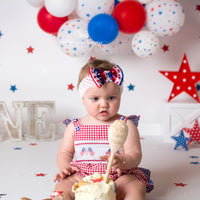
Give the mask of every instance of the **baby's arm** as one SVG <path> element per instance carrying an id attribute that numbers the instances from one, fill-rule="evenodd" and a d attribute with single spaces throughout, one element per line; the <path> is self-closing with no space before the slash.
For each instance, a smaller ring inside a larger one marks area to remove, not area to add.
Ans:
<path id="1" fill-rule="evenodd" d="M 57 165 L 60 172 L 60 173 L 56 175 L 57 177 L 57 179 L 63 178 L 68 175 L 70 175 L 76 171 L 77 170 L 70 166 L 70 162 L 72 161 L 74 154 L 74 142 L 73 137 L 74 131 L 74 127 L 72 123 L 70 123 L 66 128 L 62 142 L 59 150 L 57 156 Z"/>
<path id="2" fill-rule="evenodd" d="M 133 121 L 129 120 L 127 120 L 128 130 L 128 135 L 124 145 L 124 155 L 119 155 L 120 163 L 120 168 L 125 169 L 129 169 L 137 167 L 140 163 L 142 158 L 141 146 L 140 142 L 140 138 L 138 130 Z"/>
<path id="3" fill-rule="evenodd" d="M 119 169 L 129 169 L 134 168 L 138 166 L 140 162 L 142 157 L 140 141 L 139 134 L 137 128 L 134 123 L 130 120 L 127 120 L 128 130 L 128 135 L 124 145 L 124 154 L 116 154 L 114 159 L 113 161 L 112 168 L 118 170 L 119 172 Z M 100 156 L 100 159 L 104 160 L 108 162 L 109 160 L 110 155 L 103 155 L 105 156 Z M 119 173 L 120 175 L 120 172 Z"/>

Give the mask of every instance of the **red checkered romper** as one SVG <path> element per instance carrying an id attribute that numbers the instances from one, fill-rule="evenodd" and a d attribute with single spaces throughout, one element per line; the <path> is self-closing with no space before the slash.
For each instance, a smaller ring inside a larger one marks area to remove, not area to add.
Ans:
<path id="1" fill-rule="evenodd" d="M 80 171 L 76 173 L 84 177 L 88 175 L 92 175 L 94 172 L 98 172 L 102 174 L 105 174 L 107 167 L 107 162 L 100 160 L 99 157 L 100 156 L 110 153 L 110 150 L 108 140 L 108 129 L 110 125 L 106 124 L 102 125 L 87 125 L 81 124 L 79 119 L 73 119 L 73 123 L 75 127 L 74 137 L 75 153 L 73 163 L 72 161 L 70 165 L 78 167 Z M 129 170 L 122 170 L 122 174 L 130 174 L 134 175 L 141 181 L 146 185 L 146 191 L 149 192 L 153 189 L 153 183 L 150 179 L 150 171 L 146 169 L 137 167 Z M 124 120 L 131 119 L 137 125 L 139 117 L 133 115 L 128 117 L 123 117 L 119 118 Z M 117 171 L 112 169 L 111 168 L 110 177 L 115 181 L 118 177 Z M 123 148 L 118 152 L 123 154 Z"/>

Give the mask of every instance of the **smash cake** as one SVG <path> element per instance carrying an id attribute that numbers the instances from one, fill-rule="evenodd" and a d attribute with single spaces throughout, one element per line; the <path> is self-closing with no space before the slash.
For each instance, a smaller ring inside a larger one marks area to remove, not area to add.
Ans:
<path id="1" fill-rule="evenodd" d="M 97 172 L 96 171 L 93 175 L 87 176 L 83 178 L 84 179 L 79 182 L 74 184 L 72 190 L 75 194 L 75 200 L 116 200 L 116 187 L 114 181 L 109 178 L 108 182 L 107 184 L 104 180 L 104 175 L 101 174 Z"/>

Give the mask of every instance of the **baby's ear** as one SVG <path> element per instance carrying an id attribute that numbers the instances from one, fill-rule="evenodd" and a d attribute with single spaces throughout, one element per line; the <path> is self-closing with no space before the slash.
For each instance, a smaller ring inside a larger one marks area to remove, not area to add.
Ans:
<path id="1" fill-rule="evenodd" d="M 85 99 L 83 95 L 82 100 L 82 104 L 85 105 Z"/>

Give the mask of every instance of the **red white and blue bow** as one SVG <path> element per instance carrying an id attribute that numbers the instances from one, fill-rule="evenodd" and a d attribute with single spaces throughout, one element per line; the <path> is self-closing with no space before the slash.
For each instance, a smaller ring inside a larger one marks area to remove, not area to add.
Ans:
<path id="1" fill-rule="evenodd" d="M 111 81 L 120 86 L 121 85 L 123 81 L 123 77 L 124 77 L 122 69 L 117 65 L 116 65 L 109 71 L 104 71 L 99 69 L 93 68 L 89 68 L 89 72 L 94 82 L 97 86 L 99 88 L 103 86 L 106 82 Z"/>

